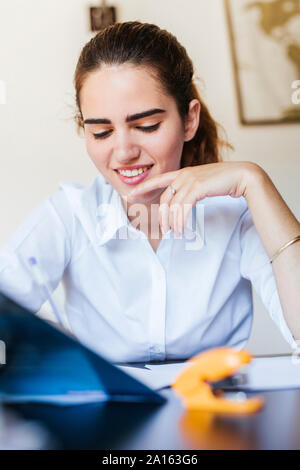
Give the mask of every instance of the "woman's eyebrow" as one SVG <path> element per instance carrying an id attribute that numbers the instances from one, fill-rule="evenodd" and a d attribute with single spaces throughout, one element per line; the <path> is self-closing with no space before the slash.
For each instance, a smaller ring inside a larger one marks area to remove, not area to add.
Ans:
<path id="1" fill-rule="evenodd" d="M 159 108 L 155 108 L 140 113 L 134 114 L 130 116 L 127 116 L 125 120 L 127 122 L 131 122 L 142 118 L 151 116 L 155 114 L 162 113 L 166 112 L 167 111 Z M 111 124 L 110 120 L 106 118 L 98 118 L 94 119 L 91 118 L 84 120 L 84 124 Z"/>

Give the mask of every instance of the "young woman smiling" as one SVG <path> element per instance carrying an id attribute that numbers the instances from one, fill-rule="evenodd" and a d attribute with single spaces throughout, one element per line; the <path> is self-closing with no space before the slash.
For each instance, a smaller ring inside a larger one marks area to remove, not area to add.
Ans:
<path id="1" fill-rule="evenodd" d="M 40 205 L 14 235 L 0 253 L 0 290 L 33 311 L 38 311 L 46 297 L 31 279 L 26 262 L 29 256 L 36 256 L 53 290 L 63 278 L 66 290 L 66 310 L 74 335 L 112 361 L 121 362 L 188 358 L 204 349 L 222 345 L 244 347 L 250 334 L 253 314 L 251 285 L 257 290 L 270 314 L 291 346 L 296 348 L 300 333 L 300 242 L 300 225 L 263 169 L 252 162 L 222 162 L 221 147 L 230 145 L 220 139 L 218 127 L 198 93 L 193 78 L 193 65 L 185 49 L 173 35 L 155 25 L 135 21 L 115 24 L 101 31 L 84 46 L 77 64 L 74 80 L 76 95 L 78 130 L 84 130 L 87 152 L 100 173 L 90 187 L 65 182 L 60 184 L 60 190 Z"/>

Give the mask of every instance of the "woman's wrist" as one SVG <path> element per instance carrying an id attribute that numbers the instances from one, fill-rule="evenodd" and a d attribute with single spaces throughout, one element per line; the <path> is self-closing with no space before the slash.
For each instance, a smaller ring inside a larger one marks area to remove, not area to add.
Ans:
<path id="1" fill-rule="evenodd" d="M 279 192 L 266 172 L 258 165 L 247 162 L 244 173 L 244 182 L 245 188 L 244 195 L 254 223 L 260 237 L 265 247 L 267 253 L 271 259 L 274 254 L 282 246 L 300 234 L 300 228 L 299 223 L 281 196 Z"/>

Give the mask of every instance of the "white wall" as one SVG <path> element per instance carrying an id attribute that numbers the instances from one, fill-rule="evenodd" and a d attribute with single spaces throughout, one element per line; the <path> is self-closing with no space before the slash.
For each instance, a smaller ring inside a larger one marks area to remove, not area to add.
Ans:
<path id="1" fill-rule="evenodd" d="M 10 2 L 2 0 L 0 4 L 0 79 L 7 83 L 7 103 L 0 105 L 0 165 L 0 207 L 1 219 L 0 244 L 4 243 L 35 206 L 58 188 L 58 181 L 71 180 L 89 185 L 97 173 L 86 152 L 83 139 L 78 137 L 71 117 L 74 107 L 73 74 L 81 48 L 94 35 L 89 31 L 88 8 L 93 2 L 85 0 L 15 0 Z M 138 20 L 155 23 L 175 34 L 187 49 L 195 65 L 197 75 L 203 78 L 205 85 L 204 97 L 213 115 L 225 128 L 236 149 L 233 160 L 251 160 L 262 166 L 269 174 L 296 215 L 300 217 L 300 203 L 297 193 L 300 166 L 299 151 L 300 137 L 299 124 L 256 127 L 241 127 L 238 121 L 236 100 L 231 60 L 223 0 L 190 0 L 185 3 L 181 0 L 117 0 L 109 3 L 118 7 L 118 21 Z M 255 298 L 255 321 L 248 347 L 254 353 L 290 351 L 289 347 L 269 318 L 259 299 Z"/>

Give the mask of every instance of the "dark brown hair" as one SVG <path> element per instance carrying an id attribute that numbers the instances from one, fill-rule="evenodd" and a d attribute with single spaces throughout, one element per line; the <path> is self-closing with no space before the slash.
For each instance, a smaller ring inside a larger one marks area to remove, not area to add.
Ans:
<path id="1" fill-rule="evenodd" d="M 201 107 L 199 127 L 193 139 L 184 143 L 180 168 L 221 161 L 220 147 L 234 148 L 226 140 L 222 140 L 218 135 L 219 125 L 212 117 L 207 107 L 201 98 L 193 79 L 194 71 L 193 64 L 185 49 L 177 40 L 175 36 L 153 24 L 130 21 L 111 25 L 100 31 L 84 46 L 79 57 L 74 77 L 74 84 L 76 92 L 76 105 L 77 109 L 75 117 L 78 133 L 84 127 L 80 104 L 80 92 L 84 82 L 89 73 L 96 71 L 103 64 L 111 65 L 128 63 L 138 66 L 145 66 L 155 73 L 163 91 L 174 98 L 179 113 L 184 124 L 188 112 L 190 100 L 197 98 L 200 102 Z"/>

